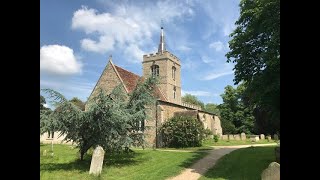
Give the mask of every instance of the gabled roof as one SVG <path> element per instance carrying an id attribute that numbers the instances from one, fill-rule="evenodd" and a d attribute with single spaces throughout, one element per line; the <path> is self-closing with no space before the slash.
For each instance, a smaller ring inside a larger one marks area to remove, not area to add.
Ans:
<path id="1" fill-rule="evenodd" d="M 137 75 L 122 68 L 118 66 L 114 65 L 116 69 L 116 70 L 118 73 L 129 93 L 133 91 L 135 88 L 140 78 L 141 77 Z"/>
<path id="2" fill-rule="evenodd" d="M 136 88 L 136 87 L 139 81 L 142 77 L 124 69 L 118 66 L 113 64 L 123 83 L 129 94 L 130 93 Z M 164 95 L 159 88 L 160 87 L 156 87 L 154 90 L 154 96 L 158 99 L 162 100 L 163 101 L 167 101 L 166 97 Z"/>

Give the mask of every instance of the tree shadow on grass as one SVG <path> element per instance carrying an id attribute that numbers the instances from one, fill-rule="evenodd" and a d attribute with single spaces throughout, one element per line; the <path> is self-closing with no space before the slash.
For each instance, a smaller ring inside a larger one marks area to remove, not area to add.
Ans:
<path id="1" fill-rule="evenodd" d="M 58 163 L 54 162 L 44 163 L 40 165 L 40 171 L 60 171 L 58 170 L 71 171 L 76 170 L 81 172 L 85 172 L 89 171 L 91 162 L 91 159 L 92 155 L 88 154 L 86 154 L 83 160 L 78 159 L 71 162 L 62 163 Z M 113 167 L 121 167 L 134 165 L 146 159 L 137 158 L 140 160 L 135 160 L 136 157 L 142 155 L 139 153 L 133 152 L 131 153 L 122 153 L 110 154 L 106 153 L 104 159 L 104 166 Z"/>

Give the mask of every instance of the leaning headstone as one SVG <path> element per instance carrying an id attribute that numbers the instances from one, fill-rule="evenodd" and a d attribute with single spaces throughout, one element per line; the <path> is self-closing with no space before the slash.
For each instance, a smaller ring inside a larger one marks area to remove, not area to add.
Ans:
<path id="1" fill-rule="evenodd" d="M 261 180 L 280 180 L 280 164 L 279 164 L 276 162 L 272 162 L 268 167 L 268 168 L 263 171 L 261 175 Z"/>
<path id="2" fill-rule="evenodd" d="M 229 137 L 229 140 L 234 140 L 234 136 L 231 134 L 227 137 Z"/>
<path id="3" fill-rule="evenodd" d="M 268 141 L 271 141 L 271 136 L 267 136 Z"/>
<path id="4" fill-rule="evenodd" d="M 240 140 L 240 136 L 241 135 L 237 134 L 235 135 L 234 136 L 235 141 L 236 140 Z"/>
<path id="5" fill-rule="evenodd" d="M 241 140 L 246 140 L 246 134 L 245 133 L 241 133 Z"/>
<path id="6" fill-rule="evenodd" d="M 264 134 L 260 134 L 260 139 L 263 140 L 265 139 L 265 135 Z"/>
<path id="7" fill-rule="evenodd" d="M 98 146 L 98 148 L 97 146 L 93 152 L 90 168 L 89 174 L 98 175 L 100 175 L 102 170 L 103 163 L 104 157 L 104 153 L 105 153 L 102 147 L 100 146 Z"/>
<path id="8" fill-rule="evenodd" d="M 275 141 L 279 140 L 278 135 L 276 134 L 274 134 L 274 139 Z"/>
<path id="9" fill-rule="evenodd" d="M 228 135 L 222 135 L 222 140 L 228 140 Z"/>

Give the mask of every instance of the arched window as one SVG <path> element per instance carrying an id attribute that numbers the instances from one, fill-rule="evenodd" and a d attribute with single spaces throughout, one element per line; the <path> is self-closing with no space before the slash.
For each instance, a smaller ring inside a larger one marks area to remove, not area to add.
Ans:
<path id="1" fill-rule="evenodd" d="M 176 68 L 174 67 L 172 67 L 172 76 L 173 80 L 175 80 Z"/>
<path id="2" fill-rule="evenodd" d="M 175 100 L 176 96 L 176 87 L 174 87 L 173 90 L 173 97 Z"/>
<path id="3" fill-rule="evenodd" d="M 157 65 L 152 65 L 151 68 L 152 76 L 159 76 L 159 66 Z"/>

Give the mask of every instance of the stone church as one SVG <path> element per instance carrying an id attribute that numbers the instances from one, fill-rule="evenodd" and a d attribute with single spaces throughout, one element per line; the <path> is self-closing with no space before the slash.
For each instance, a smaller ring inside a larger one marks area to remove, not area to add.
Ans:
<path id="1" fill-rule="evenodd" d="M 127 94 L 128 93 L 132 92 L 135 88 L 140 78 L 150 76 L 150 75 L 159 77 L 159 83 L 155 90 L 155 93 L 157 100 L 155 107 L 151 107 L 149 119 L 141 123 L 141 126 L 147 136 L 146 137 L 149 146 L 161 147 L 161 135 L 157 132 L 161 125 L 170 118 L 176 115 L 184 115 L 193 116 L 203 123 L 205 129 L 207 128 L 211 130 L 213 134 L 222 135 L 222 130 L 219 117 L 212 113 L 202 110 L 200 106 L 193 105 L 182 102 L 181 97 L 181 62 L 178 57 L 166 50 L 164 36 L 163 27 L 161 27 L 160 44 L 159 42 L 158 53 L 143 55 L 143 59 L 142 63 L 143 69 L 142 77 L 118 66 L 113 63 L 111 57 L 101 75 L 88 99 L 90 99 L 98 93 L 98 89 L 103 89 L 106 93 L 110 93 L 113 89 L 119 85 L 122 85 Z"/>
<path id="2" fill-rule="evenodd" d="M 204 111 L 199 107 L 182 102 L 181 97 L 181 62 L 178 57 L 166 50 L 165 45 L 163 28 L 161 26 L 160 44 L 159 42 L 158 52 L 153 54 L 143 55 L 143 62 L 142 60 L 143 72 L 142 77 L 155 76 L 159 76 L 159 84 L 155 91 L 157 98 L 156 107 L 151 107 L 151 117 L 140 125 L 146 127 L 145 132 L 147 135 L 147 141 L 150 145 L 159 147 L 161 146 L 160 137 L 157 131 L 165 121 L 174 116 L 183 114 L 196 117 L 198 119 L 203 123 L 204 127 L 210 129 L 215 134 L 222 135 L 222 129 L 220 123 L 220 119 L 215 114 Z M 108 63 L 101 75 L 89 98 L 90 99 L 98 93 L 99 87 L 109 93 L 117 86 L 121 83 L 127 94 L 134 90 L 140 78 L 140 76 L 122 68 L 114 64 L 110 58 Z"/>

